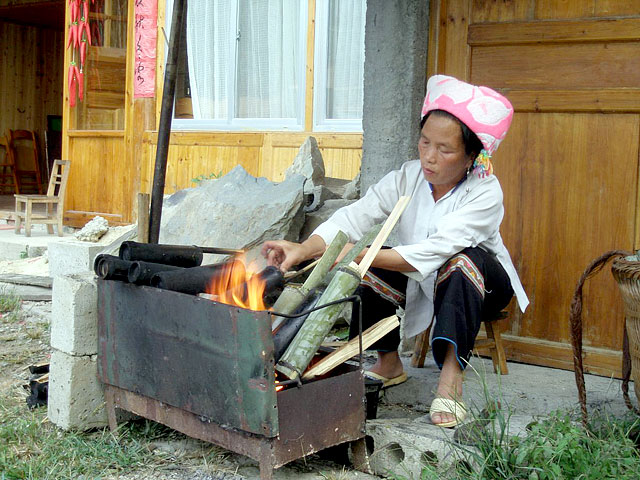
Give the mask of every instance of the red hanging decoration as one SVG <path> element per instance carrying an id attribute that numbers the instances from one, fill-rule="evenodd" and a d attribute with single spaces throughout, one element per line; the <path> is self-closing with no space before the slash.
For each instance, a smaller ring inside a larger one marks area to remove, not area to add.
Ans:
<path id="1" fill-rule="evenodd" d="M 69 106 L 74 107 L 78 98 L 82 101 L 84 97 L 84 67 L 87 56 L 88 48 L 91 44 L 92 37 L 90 29 L 89 14 L 89 0 L 69 0 L 70 22 L 66 47 L 67 49 L 71 48 L 71 58 L 68 71 L 68 80 Z M 93 4 L 95 0 L 90 0 Z"/>

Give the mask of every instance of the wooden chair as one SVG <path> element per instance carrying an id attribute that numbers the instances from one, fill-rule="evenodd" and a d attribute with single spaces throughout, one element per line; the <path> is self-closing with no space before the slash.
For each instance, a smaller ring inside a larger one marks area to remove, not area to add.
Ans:
<path id="1" fill-rule="evenodd" d="M 5 136 L 0 136 L 0 194 L 2 194 L 7 187 L 15 193 L 19 193 L 17 182 L 15 166 L 11 149 L 9 147 L 9 142 Z"/>
<path id="2" fill-rule="evenodd" d="M 25 234 L 27 237 L 31 235 L 31 225 L 35 223 L 46 224 L 48 233 L 53 235 L 53 224 L 57 225 L 58 236 L 63 236 L 63 230 L 64 197 L 69 174 L 70 160 L 55 160 L 53 165 L 48 188 L 46 195 L 28 195 L 18 194 L 14 195 L 16 200 L 16 206 L 15 213 L 16 219 L 15 232 L 19 234 L 23 218 L 25 225 Z M 46 207 L 46 215 L 33 216 L 33 204 L 44 204 Z M 56 208 L 54 213 L 53 209 L 54 204 Z"/>
<path id="3" fill-rule="evenodd" d="M 487 335 L 487 339 L 477 339 L 474 346 L 474 350 L 482 348 L 488 348 L 491 356 L 495 373 L 506 375 L 508 374 L 508 369 L 506 361 L 506 357 L 499 328 L 494 322 L 508 317 L 507 311 L 500 311 L 496 317 L 483 321 Z M 411 363 L 412 367 L 422 368 L 427 354 L 429 350 L 430 328 L 429 328 L 417 336 Z"/>
<path id="4" fill-rule="evenodd" d="M 18 194 L 26 193 L 23 187 L 31 187 L 39 194 L 43 194 L 42 179 L 40 168 L 39 152 L 38 145 L 35 133 L 30 130 L 13 130 L 9 129 L 8 132 L 9 145 L 15 166 L 15 172 L 18 190 Z"/>

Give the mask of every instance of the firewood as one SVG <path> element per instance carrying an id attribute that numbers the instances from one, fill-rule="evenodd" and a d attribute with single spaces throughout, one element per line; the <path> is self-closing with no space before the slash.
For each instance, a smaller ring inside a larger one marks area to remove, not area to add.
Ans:
<path id="1" fill-rule="evenodd" d="M 375 258 L 397 222 L 407 206 L 411 197 L 407 196 L 400 197 L 376 238 L 358 266 L 361 276 L 363 276 L 367 272 Z"/>
<path id="2" fill-rule="evenodd" d="M 359 338 L 355 337 L 345 344 L 321 360 L 303 374 L 302 379 L 308 380 L 326 373 L 355 356 L 359 353 Z M 362 348 L 365 349 L 369 347 L 374 343 L 392 330 L 400 325 L 398 318 L 395 314 L 378 322 L 363 332 L 362 337 Z"/>

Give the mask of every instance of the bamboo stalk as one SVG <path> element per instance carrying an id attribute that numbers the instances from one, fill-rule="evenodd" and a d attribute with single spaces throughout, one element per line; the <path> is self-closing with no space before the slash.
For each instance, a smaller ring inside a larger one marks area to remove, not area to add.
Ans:
<path id="1" fill-rule="evenodd" d="M 282 293 L 274 305 L 272 309 L 274 313 L 279 313 L 290 314 L 294 312 L 312 289 L 319 286 L 330 269 L 347 242 L 348 238 L 344 232 L 340 231 L 327 248 L 312 272 L 302 286 L 297 289 L 287 286 Z M 285 319 L 274 314 L 272 329 L 274 333 Z"/>
<path id="2" fill-rule="evenodd" d="M 307 370 L 301 378 L 307 380 L 324 374 L 350 359 L 359 353 L 359 338 L 355 337 L 345 344 L 331 353 Z M 393 315 L 381 320 L 363 332 L 362 337 L 362 348 L 365 349 L 369 347 L 374 343 L 392 330 L 400 325 L 397 315 Z"/>
<path id="3" fill-rule="evenodd" d="M 302 286 L 308 291 L 321 285 L 327 273 L 333 266 L 338 256 L 342 251 L 348 240 L 348 236 L 343 232 L 339 231 L 325 251 L 317 265 Z"/>
<path id="4" fill-rule="evenodd" d="M 275 368 L 289 379 L 297 379 L 307 367 L 320 345 L 332 327 L 343 305 L 339 303 L 315 311 L 311 313 L 300 330 L 291 342 Z M 324 292 L 319 300 L 317 305 L 324 305 L 333 301 L 343 299 L 353 294 L 361 280 L 356 264 L 344 267 L 336 273 L 333 279 Z"/>
<path id="5" fill-rule="evenodd" d="M 380 250 L 400 217 L 409 203 L 411 197 L 407 196 L 400 197 L 376 238 L 358 266 L 361 277 L 367 272 L 376 256 Z"/>
<path id="6" fill-rule="evenodd" d="M 329 284 L 338 269 L 344 266 L 346 266 L 353 262 L 366 246 L 372 243 L 382 228 L 382 223 L 371 228 L 352 248 L 343 258 L 340 262 L 338 262 L 325 278 L 324 283 Z"/>

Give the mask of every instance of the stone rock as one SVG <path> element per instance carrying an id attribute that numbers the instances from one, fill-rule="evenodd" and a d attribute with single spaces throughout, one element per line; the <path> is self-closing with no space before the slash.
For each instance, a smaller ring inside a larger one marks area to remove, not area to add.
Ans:
<path id="1" fill-rule="evenodd" d="M 314 187 L 311 194 L 305 194 L 305 205 L 304 209 L 305 213 L 313 212 L 317 210 L 323 206 L 326 200 L 338 198 L 338 195 L 324 185 Z"/>
<path id="2" fill-rule="evenodd" d="M 354 202 L 353 200 L 335 199 L 331 199 L 325 201 L 323 206 L 314 212 L 307 213 L 306 216 L 305 222 L 300 233 L 300 241 L 306 240 L 317 227 L 324 222 L 339 209 Z"/>
<path id="3" fill-rule="evenodd" d="M 304 176 L 307 180 L 304 186 L 304 194 L 311 194 L 314 187 L 324 184 L 325 171 L 324 162 L 315 137 L 309 136 L 301 146 L 292 164 L 285 172 L 285 177 L 288 178 L 292 175 L 298 174 Z"/>
<path id="4" fill-rule="evenodd" d="M 177 192 L 164 201 L 159 243 L 206 246 L 240 249 L 257 249 L 265 240 L 276 239 L 297 240 L 304 221 L 303 177 L 299 175 L 290 175 L 284 182 L 274 183 L 262 177 L 256 178 L 248 174 L 240 165 L 222 178 L 205 182 L 201 186 L 183 190 Z M 211 258 L 205 258 L 204 263 L 210 262 Z"/>
<path id="5" fill-rule="evenodd" d="M 344 190 L 342 197 L 344 199 L 351 200 L 355 200 L 360 198 L 360 173 L 358 173 L 351 182 L 345 185 Z"/>
<path id="6" fill-rule="evenodd" d="M 83 241 L 93 242 L 97 242 L 102 236 L 108 232 L 109 228 L 108 222 L 104 217 L 97 216 L 85 224 L 85 226 L 74 235 L 76 239 Z"/>

